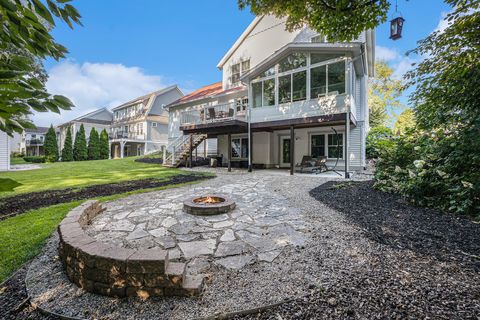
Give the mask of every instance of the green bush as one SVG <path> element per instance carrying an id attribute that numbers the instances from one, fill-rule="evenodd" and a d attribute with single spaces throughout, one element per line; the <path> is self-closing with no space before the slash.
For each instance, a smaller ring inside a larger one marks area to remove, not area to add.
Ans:
<path id="1" fill-rule="evenodd" d="M 88 144 L 88 150 L 87 152 L 89 161 L 90 160 L 96 160 L 100 159 L 100 141 L 99 136 L 97 130 L 93 127 L 90 132 Z"/>
<path id="2" fill-rule="evenodd" d="M 73 150 L 73 157 L 75 161 L 82 161 L 87 160 L 88 156 L 86 137 L 85 132 L 84 126 L 85 125 L 81 124 L 80 128 L 77 132 L 75 138 Z"/>
<path id="3" fill-rule="evenodd" d="M 46 161 L 46 157 L 44 156 L 26 156 L 22 159 L 24 159 L 24 161 L 34 163 L 45 163 Z"/>
<path id="4" fill-rule="evenodd" d="M 392 137 L 392 129 L 382 126 L 378 126 L 371 129 L 368 134 L 366 141 L 366 152 L 367 158 L 371 159 L 374 158 L 378 158 L 379 154 L 378 150 L 388 147 L 388 145 L 392 143 L 391 141 Z"/>
<path id="5" fill-rule="evenodd" d="M 59 156 L 56 134 L 54 129 L 52 125 L 51 125 L 46 134 L 44 143 L 45 155 L 46 161 L 51 162 L 55 162 L 58 160 Z"/>
<path id="6" fill-rule="evenodd" d="M 479 134 L 472 130 L 463 130 L 435 130 L 427 132 L 411 132 L 399 137 L 392 138 L 391 143 L 382 147 L 379 151 L 380 156 L 377 164 L 375 176 L 376 180 L 375 186 L 383 191 L 392 192 L 398 192 L 407 197 L 413 202 L 419 205 L 432 207 L 453 213 L 474 215 L 480 217 L 480 169 L 480 153 L 476 149 L 480 144 Z"/>

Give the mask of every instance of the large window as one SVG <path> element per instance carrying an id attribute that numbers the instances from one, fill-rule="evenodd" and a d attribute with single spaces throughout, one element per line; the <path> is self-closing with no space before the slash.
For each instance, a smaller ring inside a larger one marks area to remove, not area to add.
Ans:
<path id="1" fill-rule="evenodd" d="M 279 77 L 279 103 L 284 103 L 291 102 L 291 75 L 285 75 L 287 76 L 283 76 Z"/>
<path id="2" fill-rule="evenodd" d="M 345 61 L 341 61 L 332 64 L 324 65 L 312 68 L 311 71 L 311 78 L 310 82 L 311 86 L 311 91 L 310 98 L 314 99 L 327 94 L 345 94 Z"/>
<path id="3" fill-rule="evenodd" d="M 231 143 L 232 141 L 232 151 L 231 149 L 232 158 L 248 158 L 248 139 L 246 138 L 232 138 Z"/>
<path id="4" fill-rule="evenodd" d="M 323 62 L 329 60 L 335 59 L 340 57 L 342 56 L 338 54 L 326 53 L 312 53 L 311 56 L 311 65 Z"/>
<path id="5" fill-rule="evenodd" d="M 337 134 L 328 134 L 328 158 L 337 158 L 337 157 L 341 159 L 343 158 L 343 134 L 339 132 L 338 136 Z"/>
<path id="6" fill-rule="evenodd" d="M 326 65 L 321 66 L 317 67 L 311 69 L 311 99 L 314 99 L 323 96 L 327 93 L 327 81 L 326 83 L 327 78 Z"/>
<path id="7" fill-rule="evenodd" d="M 306 66 L 307 62 L 307 57 L 305 53 L 293 53 L 285 58 L 279 62 L 279 71 L 280 73 Z"/>
<path id="8" fill-rule="evenodd" d="M 263 106 L 262 105 L 262 82 L 257 82 L 252 84 L 252 88 L 253 106 L 254 108 Z"/>
<path id="9" fill-rule="evenodd" d="M 270 78 L 272 79 L 267 79 L 260 82 L 253 83 L 252 86 L 253 103 L 253 107 L 270 106 L 275 105 L 275 78 Z"/>
<path id="10" fill-rule="evenodd" d="M 307 70 L 303 71 L 292 74 L 292 100 L 294 101 L 298 101 L 305 100 L 306 98 L 306 91 L 307 81 L 306 83 L 307 75 Z"/>
<path id="11" fill-rule="evenodd" d="M 337 94 L 341 94 L 345 93 L 345 61 L 341 61 L 336 63 L 328 65 L 328 92 L 330 93 L 332 92 Z"/>
<path id="12" fill-rule="evenodd" d="M 312 135 L 311 138 L 311 155 L 313 158 L 317 158 L 323 156 L 325 156 L 325 135 L 321 134 L 322 135 Z"/>

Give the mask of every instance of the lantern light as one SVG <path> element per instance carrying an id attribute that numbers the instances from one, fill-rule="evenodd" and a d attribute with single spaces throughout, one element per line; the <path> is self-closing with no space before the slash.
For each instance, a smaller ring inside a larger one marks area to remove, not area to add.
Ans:
<path id="1" fill-rule="evenodd" d="M 391 25 L 390 26 L 390 39 L 395 40 L 400 39 L 402 36 L 402 32 L 403 24 L 405 20 L 404 18 L 400 16 L 395 18 L 390 21 Z"/>

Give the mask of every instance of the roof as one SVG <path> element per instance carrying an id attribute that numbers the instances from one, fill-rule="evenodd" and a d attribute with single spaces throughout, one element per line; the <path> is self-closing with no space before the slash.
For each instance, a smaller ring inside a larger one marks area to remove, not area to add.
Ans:
<path id="1" fill-rule="evenodd" d="M 84 115 L 81 116 L 73 119 L 67 122 L 58 125 L 58 127 L 61 127 L 69 124 L 73 122 L 80 122 L 101 123 L 106 120 L 100 120 L 89 118 L 99 113 L 106 111 L 110 113 L 111 115 L 111 112 L 105 107 L 93 111 Z M 108 123 L 110 123 L 109 120 Z"/>
<path id="2" fill-rule="evenodd" d="M 139 103 L 144 101 L 148 99 L 153 95 L 160 95 L 172 90 L 176 89 L 180 91 L 181 92 L 177 85 L 173 85 L 150 93 L 149 93 L 131 100 L 118 106 L 113 108 L 112 111 L 114 111 L 125 107 L 131 105 Z"/>
<path id="3" fill-rule="evenodd" d="M 201 100 L 203 99 L 216 97 L 233 92 L 245 89 L 245 87 L 241 86 L 225 90 L 223 90 L 222 82 L 217 82 L 212 84 L 205 86 L 191 93 L 186 95 L 179 99 L 168 105 L 167 108 L 177 106 L 189 102 Z"/>
<path id="4" fill-rule="evenodd" d="M 250 24 L 240 36 L 233 45 L 227 52 L 217 65 L 218 68 L 222 68 L 223 66 L 227 61 L 233 54 L 244 41 L 253 30 L 256 26 L 263 18 L 265 16 L 257 16 Z"/>
<path id="5" fill-rule="evenodd" d="M 47 127 L 37 127 L 35 128 L 25 128 L 24 132 L 25 131 L 27 133 L 31 133 L 46 134 L 49 128 Z"/>

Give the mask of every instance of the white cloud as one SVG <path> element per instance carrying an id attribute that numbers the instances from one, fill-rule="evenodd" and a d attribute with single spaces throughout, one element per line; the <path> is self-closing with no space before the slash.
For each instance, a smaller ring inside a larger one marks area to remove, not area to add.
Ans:
<path id="1" fill-rule="evenodd" d="M 377 45 L 375 51 L 376 59 L 386 61 L 391 61 L 397 59 L 399 55 L 397 50 Z"/>
<path id="2" fill-rule="evenodd" d="M 452 22 L 447 21 L 446 19 L 447 15 L 451 12 L 442 12 L 441 15 L 441 17 L 439 21 L 437 26 L 434 31 L 438 31 L 443 32 Z"/>
<path id="3" fill-rule="evenodd" d="M 408 56 L 401 56 L 396 62 L 392 64 L 392 67 L 394 71 L 392 76 L 398 79 L 402 78 L 405 73 L 410 70 L 414 68 L 414 66 L 412 66 L 412 63 L 416 63 L 418 61 L 417 60 Z"/>
<path id="4" fill-rule="evenodd" d="M 36 113 L 31 117 L 35 124 L 41 126 L 48 126 L 52 123 L 55 125 L 75 118 L 99 108 L 106 107 L 113 107 L 136 97 L 162 88 L 168 85 L 162 77 L 145 74 L 142 69 L 135 67 L 127 67 L 121 64 L 99 63 L 88 63 L 78 64 L 71 61 L 64 61 L 53 67 L 49 72 L 49 78 L 46 86 L 49 93 L 63 95 L 71 99 L 75 106 L 71 111 L 63 111 L 59 114 L 50 112 L 44 113 Z"/>

